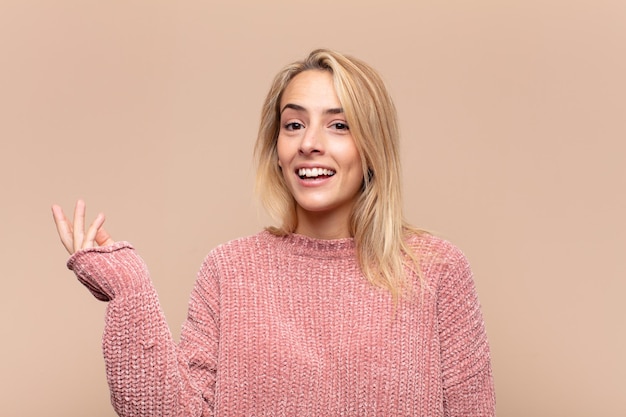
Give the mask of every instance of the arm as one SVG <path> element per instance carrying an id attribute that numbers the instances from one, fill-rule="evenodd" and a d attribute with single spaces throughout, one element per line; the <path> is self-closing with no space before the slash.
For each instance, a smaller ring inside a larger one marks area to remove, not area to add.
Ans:
<path id="1" fill-rule="evenodd" d="M 446 417 L 495 416 L 495 397 L 490 360 L 490 352 L 483 319 L 471 271 L 467 260 L 459 250 L 455 248 L 448 260 L 438 291 L 438 315 L 444 397 L 444 413 Z"/>
<path id="2" fill-rule="evenodd" d="M 104 236 L 107 232 L 100 232 L 103 218 L 100 214 L 91 228 L 83 235 L 85 239 L 93 239 L 90 243 L 77 244 L 76 231 L 83 226 L 76 217 L 84 217 L 84 203 L 78 202 L 73 226 L 69 224 L 58 207 L 53 210 L 61 239 L 70 253 L 76 248 L 68 262 L 68 267 L 74 271 L 80 281 L 100 300 L 108 301 L 105 329 L 103 339 L 103 350 L 113 406 L 120 416 L 212 416 L 213 384 L 209 382 L 214 376 L 215 362 L 207 363 L 199 352 L 213 352 L 212 337 L 216 338 L 217 332 L 211 330 L 211 324 L 204 318 L 206 305 L 191 302 L 188 322 L 185 326 L 185 342 L 178 346 L 174 343 L 144 262 L 127 242 L 121 242 L 99 246 L 95 236 Z M 192 295 L 192 300 L 199 297 L 201 285 L 198 281 Z"/>

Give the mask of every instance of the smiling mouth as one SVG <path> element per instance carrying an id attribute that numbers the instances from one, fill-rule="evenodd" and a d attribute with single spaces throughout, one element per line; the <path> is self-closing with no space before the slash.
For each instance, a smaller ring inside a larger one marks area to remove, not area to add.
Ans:
<path id="1" fill-rule="evenodd" d="M 302 179 L 309 179 L 320 178 L 331 177 L 335 175 L 335 171 L 329 169 L 321 168 L 301 168 L 297 170 L 297 175 Z"/>

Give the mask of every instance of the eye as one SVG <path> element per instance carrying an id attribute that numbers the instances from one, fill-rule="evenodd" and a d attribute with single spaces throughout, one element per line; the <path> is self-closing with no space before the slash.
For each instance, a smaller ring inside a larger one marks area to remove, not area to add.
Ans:
<path id="1" fill-rule="evenodd" d="M 348 131 L 349 129 L 348 125 L 346 123 L 342 122 L 336 122 L 332 124 L 332 127 L 337 130 Z"/>
<path id="2" fill-rule="evenodd" d="M 304 127 L 301 123 L 297 122 L 289 122 L 284 125 L 284 128 L 289 131 L 299 130 L 300 129 L 304 128 Z"/>

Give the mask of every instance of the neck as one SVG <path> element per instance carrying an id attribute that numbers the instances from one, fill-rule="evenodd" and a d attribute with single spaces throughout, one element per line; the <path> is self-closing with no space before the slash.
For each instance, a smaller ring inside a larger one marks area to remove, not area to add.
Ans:
<path id="1" fill-rule="evenodd" d="M 347 238 L 351 237 L 349 226 L 349 216 L 335 211 L 331 213 L 321 212 L 307 212 L 303 210 L 298 210 L 297 216 L 298 220 L 298 224 L 295 231 L 296 233 L 318 239 L 323 239 L 327 240 L 336 239 Z"/>

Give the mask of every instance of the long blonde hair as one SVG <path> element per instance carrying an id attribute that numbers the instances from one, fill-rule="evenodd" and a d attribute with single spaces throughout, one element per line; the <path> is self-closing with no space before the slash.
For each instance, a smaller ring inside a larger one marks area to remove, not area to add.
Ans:
<path id="1" fill-rule="evenodd" d="M 285 88 L 296 75 L 308 70 L 320 70 L 329 72 L 333 78 L 335 90 L 342 107 L 363 166 L 363 184 L 362 191 L 354 206 L 350 219 L 350 231 L 355 241 L 358 261 L 363 274 L 372 284 L 389 290 L 394 300 L 412 289 L 404 266 L 419 274 L 418 261 L 406 241 L 408 234 L 422 233 L 404 222 L 402 211 L 401 186 L 401 170 L 399 154 L 399 136 L 395 106 L 381 78 L 375 70 L 360 60 L 326 49 L 318 49 L 311 52 L 307 58 L 288 65 L 276 75 L 263 105 L 259 130 L 254 152 L 257 165 L 257 191 L 263 203 L 273 217 L 282 223 L 280 227 L 269 227 L 268 230 L 277 235 L 285 235 L 294 232 L 297 226 L 296 203 L 286 185 L 278 164 L 277 142 L 280 126 L 280 101 Z"/>

